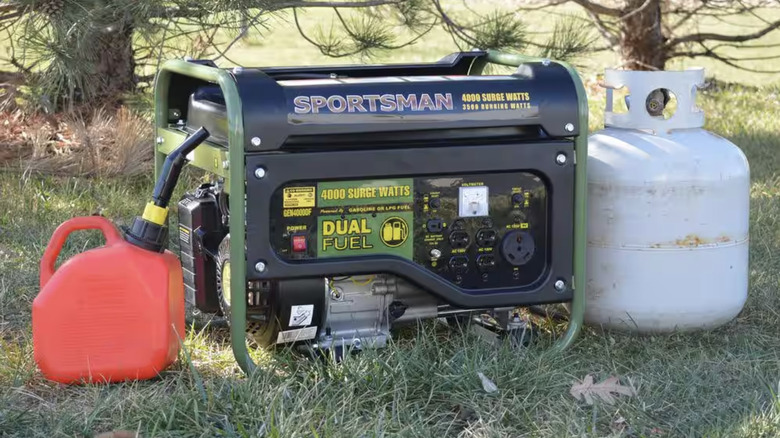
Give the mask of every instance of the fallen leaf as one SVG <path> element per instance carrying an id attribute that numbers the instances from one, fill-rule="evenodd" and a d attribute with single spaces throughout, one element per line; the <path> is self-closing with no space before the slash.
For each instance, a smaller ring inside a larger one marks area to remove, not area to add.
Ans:
<path id="1" fill-rule="evenodd" d="M 623 432 L 627 429 L 628 425 L 627 421 L 624 417 L 620 416 L 612 422 L 611 427 L 610 427 L 613 432 Z"/>
<path id="2" fill-rule="evenodd" d="M 94 438 L 139 438 L 139 435 L 135 432 L 128 431 L 124 430 L 117 430 L 115 431 L 107 432 L 96 435 Z"/>
<path id="3" fill-rule="evenodd" d="M 479 418 L 475 410 L 463 404 L 459 404 L 454 407 L 455 416 L 454 421 L 460 423 L 467 423 L 475 421 Z"/>
<path id="4" fill-rule="evenodd" d="M 581 383 L 575 383 L 570 390 L 570 394 L 577 400 L 584 400 L 587 404 L 592 405 L 595 397 L 602 399 L 606 404 L 613 404 L 615 400 L 612 393 L 620 394 L 628 396 L 632 396 L 636 395 L 632 387 L 622 385 L 617 377 L 611 377 L 600 383 L 594 383 L 593 376 L 588 374 Z"/>
<path id="5" fill-rule="evenodd" d="M 485 376 L 482 372 L 477 373 L 481 381 L 484 390 L 488 393 L 492 393 L 498 391 L 498 389 L 494 382 L 493 382 Z"/>

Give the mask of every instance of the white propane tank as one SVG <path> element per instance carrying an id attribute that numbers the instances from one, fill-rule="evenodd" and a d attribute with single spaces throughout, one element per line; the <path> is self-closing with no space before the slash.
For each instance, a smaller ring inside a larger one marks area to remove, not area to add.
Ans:
<path id="1" fill-rule="evenodd" d="M 589 136 L 587 280 L 584 322 L 606 328 L 644 333 L 711 329 L 731 321 L 743 308 L 748 292 L 748 246 L 750 187 L 748 162 L 741 150 L 729 141 L 703 129 L 704 115 L 695 105 L 696 91 L 704 82 L 704 69 L 652 72 L 607 70 L 605 76 L 607 94 L 605 129 Z M 659 89 L 667 89 L 677 97 L 677 111 L 668 119 L 651 115 L 648 108 L 658 108 L 649 102 Z M 612 108 L 613 89 L 628 87 L 629 111 L 615 114 Z"/>

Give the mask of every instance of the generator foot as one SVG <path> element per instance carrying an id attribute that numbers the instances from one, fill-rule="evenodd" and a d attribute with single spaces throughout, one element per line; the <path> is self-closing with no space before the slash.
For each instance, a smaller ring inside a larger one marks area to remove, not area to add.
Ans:
<path id="1" fill-rule="evenodd" d="M 507 340 L 513 349 L 529 348 L 539 336 L 539 332 L 535 325 L 530 322 L 526 322 L 522 327 L 511 328 L 511 329 L 504 331 L 500 337 Z"/>

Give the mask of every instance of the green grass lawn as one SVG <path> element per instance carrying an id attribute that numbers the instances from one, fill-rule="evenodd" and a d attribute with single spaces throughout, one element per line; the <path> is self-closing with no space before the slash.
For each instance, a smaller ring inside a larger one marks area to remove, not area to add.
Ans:
<path id="1" fill-rule="evenodd" d="M 152 189 L 152 180 L 53 178 L 11 171 L 0 172 L 0 437 L 90 436 L 113 429 L 139 430 L 144 437 L 374 437 L 393 436 L 416 437 L 780 437 L 780 154 L 780 91 L 776 87 L 752 88 L 736 86 L 704 93 L 699 100 L 707 115 L 707 128 L 731 140 L 742 148 L 750 161 L 752 182 L 750 295 L 743 313 L 729 325 L 711 332 L 668 336 L 630 336 L 586 328 L 572 349 L 553 355 L 547 348 L 564 327 L 553 326 L 534 347 L 521 351 L 489 345 L 469 334 L 456 333 L 432 322 L 400 334 L 389 348 L 352 357 L 337 367 L 286 353 L 255 352 L 261 370 L 250 378 L 242 375 L 233 361 L 224 327 L 191 327 L 184 342 L 192 363 L 183 358 L 157 380 L 108 386 L 62 387 L 41 379 L 32 360 L 30 305 L 38 290 L 38 263 L 49 236 L 58 224 L 74 215 L 87 215 L 98 211 L 125 224 L 141 211 Z M 258 57 L 257 65 L 308 63 L 314 50 L 282 30 L 258 46 L 241 46 L 241 58 Z M 571 397 L 569 387 L 591 373 L 598 381 L 614 375 L 636 388 L 636 397 L 620 397 L 614 406 L 598 402 L 592 407 Z M 394 60 L 431 61 L 453 50 L 442 42 L 420 51 L 405 49 Z M 94 232 L 76 234 L 66 246 L 65 256 L 102 243 Z M 603 95 L 593 94 L 591 128 L 599 129 Z M 485 393 L 477 375 L 481 371 L 500 388 L 496 393 Z M 177 196 L 199 176 L 189 170 Z M 760 76 L 742 75 L 743 82 L 764 83 Z M 728 70 L 712 70 L 718 77 L 729 76 Z"/>

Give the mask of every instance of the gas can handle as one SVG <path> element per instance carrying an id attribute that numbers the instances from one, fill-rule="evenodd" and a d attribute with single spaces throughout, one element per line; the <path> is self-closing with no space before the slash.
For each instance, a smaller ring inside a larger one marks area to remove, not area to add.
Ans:
<path id="1" fill-rule="evenodd" d="M 98 229 L 101 230 L 106 240 L 106 245 L 110 246 L 123 240 L 119 232 L 112 222 L 106 218 L 101 216 L 84 216 L 82 217 L 77 217 L 67 220 L 56 228 L 45 250 L 40 263 L 40 286 L 42 289 L 54 274 L 56 261 L 68 237 L 72 232 L 80 230 Z"/>

